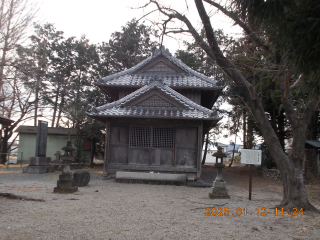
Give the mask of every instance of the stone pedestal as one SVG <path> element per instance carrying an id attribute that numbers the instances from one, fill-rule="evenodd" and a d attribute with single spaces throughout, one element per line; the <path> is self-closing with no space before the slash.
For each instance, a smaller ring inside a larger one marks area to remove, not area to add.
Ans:
<path id="1" fill-rule="evenodd" d="M 225 188 L 217 188 L 213 187 L 211 193 L 209 193 L 209 198 L 212 199 L 230 199 L 230 196 L 228 194 L 228 190 Z"/>
<path id="2" fill-rule="evenodd" d="M 63 174 L 59 175 L 59 179 L 57 182 L 57 187 L 54 188 L 54 193 L 72 193 L 78 191 L 78 187 L 77 187 L 75 182 L 73 178 L 73 174 L 71 173 L 67 173 L 63 172 L 61 173 Z"/>
<path id="3" fill-rule="evenodd" d="M 217 188 L 226 189 L 226 182 L 222 180 L 223 181 L 219 180 L 220 181 L 215 180 L 213 183 L 213 188 Z"/>
<path id="4" fill-rule="evenodd" d="M 65 162 L 65 166 L 63 170 L 61 175 L 59 175 L 59 179 L 57 182 L 57 187 L 54 188 L 54 193 L 72 193 L 78 191 L 78 187 L 75 181 L 74 180 L 74 176 L 72 172 L 70 170 L 70 164 L 74 159 L 74 157 L 70 156 L 64 156 L 60 159 Z M 71 147 L 71 143 L 70 140 L 68 143 L 69 143 Z"/>
<path id="5" fill-rule="evenodd" d="M 224 164 L 223 164 L 217 163 L 219 164 L 215 164 L 215 166 L 217 169 L 217 176 L 214 182 L 213 183 L 212 191 L 213 192 L 209 193 L 209 198 L 214 199 L 230 199 L 230 196 L 228 195 L 228 191 L 226 188 L 226 182 L 223 180 L 222 175 L 222 169 L 225 167 Z"/>
<path id="6" fill-rule="evenodd" d="M 23 168 L 23 172 L 26 173 L 43 173 L 54 172 L 54 166 L 51 166 L 51 158 L 49 157 L 31 157 L 29 160 L 29 166 Z"/>

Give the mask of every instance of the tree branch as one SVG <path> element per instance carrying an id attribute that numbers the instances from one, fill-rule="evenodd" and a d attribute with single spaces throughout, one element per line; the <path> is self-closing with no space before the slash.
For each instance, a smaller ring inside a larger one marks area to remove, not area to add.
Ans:
<path id="1" fill-rule="evenodd" d="M 204 0 L 204 1 L 220 10 L 222 12 L 227 16 L 233 20 L 238 25 L 256 42 L 267 50 L 269 50 L 269 47 L 266 41 L 258 36 L 250 27 L 237 16 L 237 14 L 231 11 L 229 11 L 219 4 L 211 0 Z"/>
<path id="2" fill-rule="evenodd" d="M 290 88 L 292 89 L 293 88 L 299 84 L 303 76 L 303 74 L 300 74 L 297 80 L 292 84 Z"/>

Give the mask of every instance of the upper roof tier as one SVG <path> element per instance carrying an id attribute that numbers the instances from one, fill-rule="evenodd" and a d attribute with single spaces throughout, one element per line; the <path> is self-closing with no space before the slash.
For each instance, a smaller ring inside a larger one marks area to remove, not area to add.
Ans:
<path id="1" fill-rule="evenodd" d="M 161 48 L 154 51 L 153 55 L 147 58 L 132 68 L 126 70 L 100 79 L 96 84 L 97 86 L 102 87 L 141 87 L 149 83 L 155 75 L 163 79 L 164 84 L 175 89 L 185 88 L 213 90 L 220 90 L 224 87 L 219 82 L 212 78 L 210 78 L 193 70 L 170 53 L 163 45 Z"/>

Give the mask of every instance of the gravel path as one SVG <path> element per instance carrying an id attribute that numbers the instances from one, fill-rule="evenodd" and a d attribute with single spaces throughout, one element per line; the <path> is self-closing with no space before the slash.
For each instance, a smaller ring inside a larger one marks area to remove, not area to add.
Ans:
<path id="1" fill-rule="evenodd" d="M 79 188 L 79 191 L 73 194 L 54 194 L 53 191 L 60 172 L 44 174 L 23 174 L 21 170 L 16 171 L 0 169 L 0 191 L 45 200 L 45 202 L 25 201 L 0 198 L 0 239 L 272 239 L 320 239 L 320 215 L 312 213 L 306 213 L 293 216 L 284 211 L 283 217 L 280 209 L 276 215 L 273 206 L 281 202 L 282 192 L 281 183 L 257 176 L 253 177 L 253 201 L 248 201 L 248 195 L 247 176 L 231 174 L 226 172 L 225 177 L 231 199 L 212 200 L 208 198 L 209 188 L 197 188 L 182 186 L 135 184 L 116 183 L 112 180 L 102 180 L 98 177 L 103 173 L 98 169 L 90 169 L 91 180 L 88 186 Z M 207 212 L 213 208 L 222 208 L 222 212 L 230 211 L 228 216 L 206 216 Z M 206 181 L 210 181 L 210 171 L 204 169 L 204 176 Z M 311 201 L 320 210 L 320 201 Z M 266 215 L 261 215 L 262 208 L 266 208 Z"/>

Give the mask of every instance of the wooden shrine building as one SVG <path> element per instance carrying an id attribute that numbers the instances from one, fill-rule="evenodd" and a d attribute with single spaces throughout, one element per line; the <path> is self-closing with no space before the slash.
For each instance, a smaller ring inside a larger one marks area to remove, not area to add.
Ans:
<path id="1" fill-rule="evenodd" d="M 100 79 L 96 85 L 114 100 L 114 102 L 92 109 L 87 114 L 96 119 L 106 123 L 106 148 L 104 160 L 104 176 L 112 176 L 118 171 L 138 171 L 168 173 L 185 173 L 189 176 L 200 177 L 201 171 L 201 158 L 204 135 L 221 119 L 216 112 L 211 109 L 223 88 L 216 80 L 207 77 L 193 70 L 172 55 L 168 50 L 163 47 L 155 50 L 152 55 L 137 65 L 127 70 Z"/>

